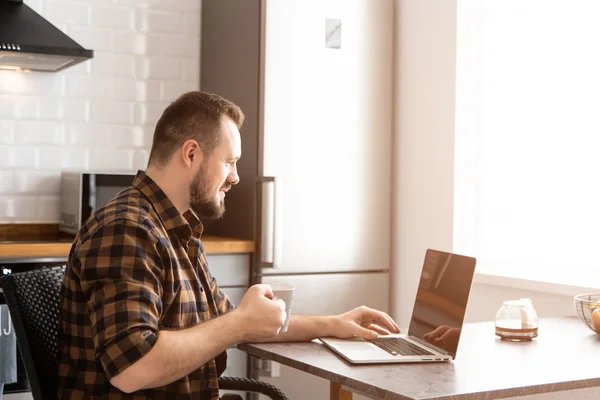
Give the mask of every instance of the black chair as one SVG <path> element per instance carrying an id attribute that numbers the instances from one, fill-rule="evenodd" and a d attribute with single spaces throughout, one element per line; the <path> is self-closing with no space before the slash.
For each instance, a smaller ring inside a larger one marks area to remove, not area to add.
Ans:
<path id="1" fill-rule="evenodd" d="M 29 380 L 34 400 L 56 400 L 56 394 L 57 382 L 56 378 L 59 359 L 59 324 L 60 292 L 65 269 L 65 265 L 10 274 L 0 278 L 0 286 L 3 290 L 10 313 L 21 354 Z M 275 387 L 265 382 L 246 378 L 220 377 L 219 382 L 219 389 L 262 393 L 274 400 L 287 400 L 286 396 Z M 223 398 L 235 399 L 237 395 L 227 395 Z"/>

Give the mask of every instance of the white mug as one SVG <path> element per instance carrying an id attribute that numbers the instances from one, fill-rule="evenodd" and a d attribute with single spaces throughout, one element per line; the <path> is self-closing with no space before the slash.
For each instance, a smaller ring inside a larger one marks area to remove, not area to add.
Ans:
<path id="1" fill-rule="evenodd" d="M 270 285 L 274 295 L 273 300 L 280 299 L 284 301 L 286 306 L 285 310 L 286 314 L 286 318 L 284 323 L 279 332 L 282 333 L 287 331 L 291 314 L 292 305 L 293 299 L 293 293 L 295 288 L 293 285 L 281 284 L 276 283 Z"/>

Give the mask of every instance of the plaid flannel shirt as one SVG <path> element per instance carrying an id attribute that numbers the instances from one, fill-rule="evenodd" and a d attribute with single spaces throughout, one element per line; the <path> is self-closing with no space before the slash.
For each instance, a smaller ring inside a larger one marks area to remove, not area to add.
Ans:
<path id="1" fill-rule="evenodd" d="M 188 375 L 165 386 L 126 394 L 110 384 L 110 379 L 147 354 L 156 342 L 159 331 L 184 329 L 220 316 L 233 308 L 229 298 L 219 290 L 216 280 L 210 274 L 200 238 L 203 228 L 201 223 L 191 211 L 181 214 L 158 186 L 144 172 L 139 171 L 131 187 L 123 191 L 88 219 L 76 237 L 70 253 L 61 293 L 60 358 L 58 377 L 58 399 L 218 399 L 218 376 L 225 370 L 226 352 Z"/>

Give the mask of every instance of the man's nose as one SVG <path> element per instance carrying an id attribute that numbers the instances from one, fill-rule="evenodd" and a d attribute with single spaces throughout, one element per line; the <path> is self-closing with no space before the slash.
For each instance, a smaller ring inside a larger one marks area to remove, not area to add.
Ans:
<path id="1" fill-rule="evenodd" d="M 235 185 L 239 183 L 240 179 L 238 174 L 237 172 L 237 168 L 235 167 L 234 166 L 233 170 L 228 177 L 228 181 L 231 185 Z"/>

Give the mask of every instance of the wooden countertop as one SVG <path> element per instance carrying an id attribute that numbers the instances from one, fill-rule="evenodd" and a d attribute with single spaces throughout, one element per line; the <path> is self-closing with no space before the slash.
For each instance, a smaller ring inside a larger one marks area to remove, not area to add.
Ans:
<path id="1" fill-rule="evenodd" d="M 69 241 L 43 240 L 22 241 L 0 242 L 0 258 L 43 257 L 67 257 L 69 253 L 72 243 Z M 202 242 L 204 246 L 206 254 L 254 253 L 255 245 L 253 241 L 229 238 L 216 237 L 207 235 L 202 237 Z"/>

